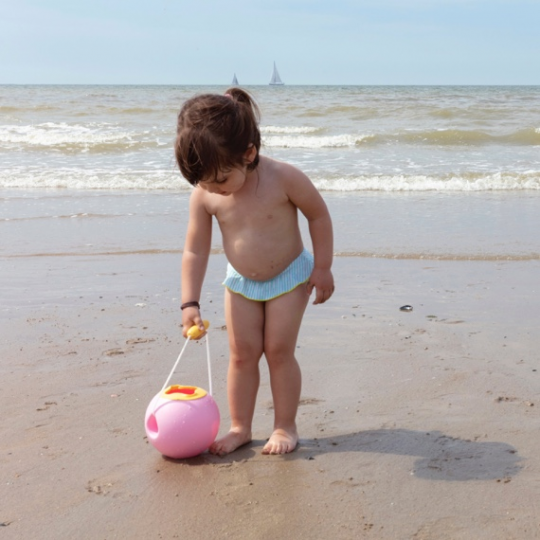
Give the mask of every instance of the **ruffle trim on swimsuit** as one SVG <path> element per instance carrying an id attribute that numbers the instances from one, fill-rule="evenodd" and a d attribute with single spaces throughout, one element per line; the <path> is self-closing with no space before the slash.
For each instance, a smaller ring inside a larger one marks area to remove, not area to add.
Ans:
<path id="1" fill-rule="evenodd" d="M 282 272 L 270 280 L 264 281 L 257 281 L 246 278 L 241 275 L 228 263 L 226 278 L 223 283 L 230 291 L 241 295 L 251 300 L 260 301 L 267 301 L 276 298 L 293 290 L 299 285 L 307 282 L 313 270 L 314 264 L 314 259 L 312 254 L 304 248 L 302 253 Z"/>

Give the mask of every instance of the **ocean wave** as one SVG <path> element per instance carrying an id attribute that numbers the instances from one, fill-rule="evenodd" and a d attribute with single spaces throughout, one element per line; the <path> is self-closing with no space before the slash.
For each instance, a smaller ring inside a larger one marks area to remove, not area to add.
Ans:
<path id="1" fill-rule="evenodd" d="M 264 145 L 268 147 L 295 148 L 352 148 L 362 145 L 398 145 L 403 144 L 419 146 L 481 146 L 490 145 L 533 146 L 540 145 L 540 128 L 527 128 L 503 135 L 496 135 L 477 130 L 444 129 L 438 130 L 412 131 L 406 131 L 398 133 L 374 133 L 352 134 L 322 135 L 310 135 L 306 132 L 283 131 L 284 135 L 267 135 L 276 132 L 265 131 Z"/>
<path id="2" fill-rule="evenodd" d="M 263 138 L 263 143 L 265 147 L 274 148 L 339 148 L 354 147 L 368 140 L 373 136 L 369 134 L 361 134 L 357 135 L 349 134 L 344 134 L 340 135 L 316 136 L 295 136 L 291 135 L 279 136 L 267 136 Z"/>
<path id="3" fill-rule="evenodd" d="M 192 187 L 176 171 L 162 170 L 149 171 L 133 170 L 88 170 L 76 168 L 69 168 L 46 170 L 41 170 L 20 168 L 14 169 L 0 170 L 0 188 L 22 188 L 26 189 L 43 188 L 53 188 L 83 190 L 103 189 L 110 190 L 158 190 L 189 191 Z"/>
<path id="4" fill-rule="evenodd" d="M 160 140 L 159 134 L 147 130 L 140 132 L 131 132 L 114 124 L 104 123 L 73 124 L 48 122 L 34 125 L 6 125 L 0 126 L 0 142 L 6 150 L 52 150 L 66 153 L 87 152 L 113 152 L 136 148 L 153 148 L 172 144 L 171 140 Z"/>
<path id="5" fill-rule="evenodd" d="M 1 151 L 50 151 L 68 154 L 81 153 L 120 153 L 127 150 L 134 151 L 148 149 L 157 149 L 173 145 L 174 134 L 172 129 L 153 127 L 146 129 L 127 128 L 118 124 L 102 122 L 94 122 L 74 124 L 48 122 L 34 125 L 0 125 L 0 139 Z M 445 129 L 435 130 L 405 131 L 394 133 L 351 133 L 323 134 L 326 130 L 322 127 L 302 126 L 270 126 L 261 127 L 264 145 L 269 148 L 297 148 L 312 149 L 335 148 L 353 148 L 364 145 L 375 146 L 385 145 L 446 146 L 470 147 L 491 145 L 514 146 L 540 146 L 540 128 L 526 128 L 502 135 L 493 134 L 479 130 Z"/>
<path id="6" fill-rule="evenodd" d="M 418 175 L 382 175 L 329 178 L 325 177 L 312 179 L 317 188 L 322 191 L 349 192 L 364 191 L 402 192 L 407 191 L 468 192 L 506 190 L 540 190 L 540 170 L 526 173 L 498 173 L 488 174 L 472 173 L 456 175 L 450 174 L 438 176 Z"/>
<path id="7" fill-rule="evenodd" d="M 540 190 L 540 170 L 521 173 L 496 173 L 488 174 L 474 173 L 435 175 L 410 175 L 400 174 L 347 176 L 329 175 L 313 176 L 312 180 L 319 191 L 346 192 L 377 191 L 384 192 L 460 192 Z M 63 168 L 47 170 L 24 168 L 0 170 L 0 188 L 62 188 L 80 190 L 104 189 L 109 190 L 157 190 L 188 191 L 193 188 L 175 170 L 133 170 L 129 169 L 109 170 L 88 170 L 76 168 Z"/>

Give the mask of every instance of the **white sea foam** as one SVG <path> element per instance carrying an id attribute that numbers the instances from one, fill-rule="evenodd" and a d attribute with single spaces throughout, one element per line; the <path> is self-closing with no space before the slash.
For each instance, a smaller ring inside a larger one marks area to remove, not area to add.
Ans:
<path id="1" fill-rule="evenodd" d="M 131 190 L 129 189 L 187 191 L 191 189 L 188 183 L 177 172 L 168 170 L 144 171 L 129 169 L 107 170 L 87 170 L 76 168 L 62 168 L 50 170 L 30 170 L 21 168 L 19 169 L 0 170 L 0 187 L 9 188 L 47 188 L 84 189 Z"/>
<path id="2" fill-rule="evenodd" d="M 7 149 L 19 149 L 34 150 L 39 149 L 65 151 L 107 151 L 122 150 L 136 146 L 148 146 L 157 147 L 171 144 L 170 138 L 166 140 L 160 140 L 160 133 L 150 129 L 139 131 L 131 131 L 121 126 L 105 123 L 74 124 L 48 122 L 34 125 L 0 125 L 0 143 Z"/>
<path id="3" fill-rule="evenodd" d="M 448 192 L 469 192 L 507 190 L 540 190 L 540 171 L 532 171 L 525 173 L 499 173 L 489 174 L 432 176 L 424 175 L 406 175 L 402 174 L 388 175 L 333 176 L 329 175 L 315 176 L 311 178 L 320 191 L 348 192 L 373 191 L 388 192 L 425 192 L 429 191 Z M 106 170 L 86 170 L 75 168 L 61 168 L 49 170 L 29 169 L 20 167 L 0 171 L 0 188 L 55 188 L 124 190 L 128 189 L 188 191 L 192 188 L 175 170 L 138 170 L 128 169 Z"/>
<path id="4" fill-rule="evenodd" d="M 342 134 L 340 135 L 318 136 L 293 136 L 289 135 L 281 136 L 268 136 L 263 138 L 263 142 L 264 146 L 272 148 L 309 148 L 313 149 L 322 148 L 339 148 L 354 147 L 371 138 L 371 135 L 366 134 L 362 135 Z"/>
<path id="5" fill-rule="evenodd" d="M 66 144 L 89 144 L 125 141 L 131 140 L 130 134 L 123 130 L 107 124 L 75 125 L 48 122 L 42 124 L 22 126 L 14 125 L 4 125 L 0 127 L 0 142 L 6 143 L 53 147 Z"/>
<path id="6" fill-rule="evenodd" d="M 313 178 L 314 183 L 319 190 L 324 191 L 350 192 L 363 191 L 403 192 L 404 191 L 419 192 L 423 191 L 454 192 L 492 191 L 499 190 L 540 190 L 540 172 L 536 171 L 530 173 L 518 174 L 504 174 L 500 173 L 472 176 L 446 176 L 442 177 L 419 175 L 393 175 L 345 177 L 333 178 Z"/>

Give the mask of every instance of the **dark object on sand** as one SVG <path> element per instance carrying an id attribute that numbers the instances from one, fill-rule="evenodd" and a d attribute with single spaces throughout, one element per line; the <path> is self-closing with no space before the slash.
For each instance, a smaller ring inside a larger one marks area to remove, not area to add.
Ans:
<path id="1" fill-rule="evenodd" d="M 410 305 L 405 305 L 401 307 L 400 308 L 401 311 L 409 312 L 413 310 L 413 307 Z"/>

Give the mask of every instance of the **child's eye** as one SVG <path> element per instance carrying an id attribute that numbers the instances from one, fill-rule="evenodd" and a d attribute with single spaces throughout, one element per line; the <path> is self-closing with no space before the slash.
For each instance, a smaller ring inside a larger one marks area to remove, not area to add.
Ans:
<path id="1" fill-rule="evenodd" d="M 220 184 L 222 184 L 226 182 L 228 178 L 229 177 L 225 177 L 221 179 L 217 179 L 216 178 L 215 183 Z"/>

